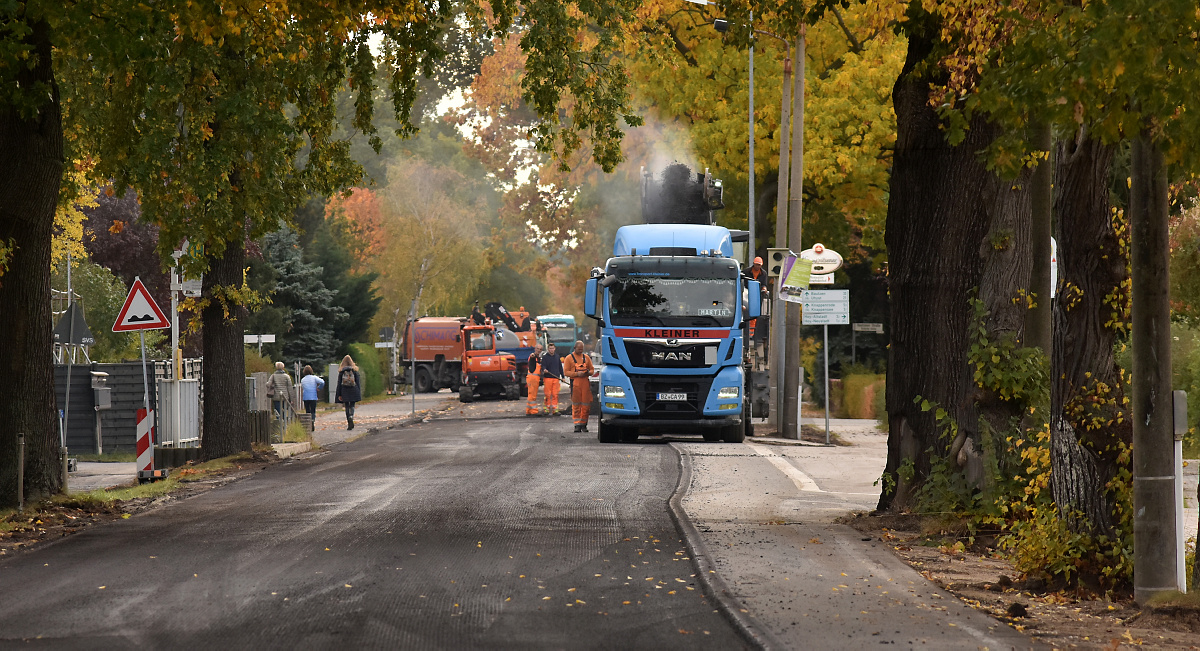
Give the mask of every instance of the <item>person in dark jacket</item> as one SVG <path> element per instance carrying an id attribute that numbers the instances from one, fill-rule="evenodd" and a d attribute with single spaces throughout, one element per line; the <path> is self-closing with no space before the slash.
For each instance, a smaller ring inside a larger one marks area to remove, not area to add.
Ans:
<path id="1" fill-rule="evenodd" d="M 339 366 L 338 376 L 335 381 L 336 387 L 336 401 L 344 404 L 348 430 L 354 430 L 354 421 L 355 403 L 362 399 L 361 385 L 362 381 L 358 368 L 350 356 L 346 355 Z"/>
<path id="2" fill-rule="evenodd" d="M 564 375 L 564 371 L 561 358 L 558 357 L 555 344 L 549 343 L 545 354 L 540 358 L 540 364 L 545 404 L 551 416 L 559 415 L 558 410 L 558 396 L 560 383 Z"/>

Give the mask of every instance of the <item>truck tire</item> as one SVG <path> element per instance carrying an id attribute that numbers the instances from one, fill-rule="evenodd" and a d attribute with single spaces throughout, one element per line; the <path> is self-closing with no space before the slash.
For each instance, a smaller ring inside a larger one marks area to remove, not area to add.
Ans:
<path id="1" fill-rule="evenodd" d="M 622 427 L 618 429 L 620 441 L 628 443 L 634 443 L 638 441 L 640 435 L 639 432 L 639 428 L 635 426 L 631 426 L 629 427 Z"/>
<path id="2" fill-rule="evenodd" d="M 598 426 L 597 438 L 600 443 L 618 443 L 622 438 L 620 428 L 614 425 L 610 425 L 600 422 Z"/>
<path id="3" fill-rule="evenodd" d="M 461 403 L 471 403 L 474 399 L 473 391 L 469 385 L 461 385 L 459 388 L 459 398 Z"/>
<path id="4" fill-rule="evenodd" d="M 433 378 L 431 372 L 424 366 L 417 368 L 415 375 L 414 386 L 415 391 L 419 393 L 428 393 L 434 391 L 433 386 Z"/>
<path id="5" fill-rule="evenodd" d="M 718 442 L 724 439 L 724 428 L 719 429 L 705 429 L 702 433 L 704 440 L 708 442 Z"/>
<path id="6" fill-rule="evenodd" d="M 723 441 L 727 443 L 742 443 L 745 439 L 745 426 L 741 424 L 724 427 L 723 430 Z"/>

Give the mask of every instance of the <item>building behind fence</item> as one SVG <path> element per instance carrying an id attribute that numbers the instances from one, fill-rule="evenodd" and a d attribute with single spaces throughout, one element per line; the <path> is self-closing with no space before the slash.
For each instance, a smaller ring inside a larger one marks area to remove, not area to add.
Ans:
<path id="1" fill-rule="evenodd" d="M 136 452 L 136 412 L 145 406 L 142 362 L 109 363 L 73 364 L 70 373 L 70 399 L 65 430 L 67 448 L 74 453 L 97 453 L 101 448 L 105 452 Z M 158 412 L 160 379 L 169 379 L 173 376 L 170 360 L 155 360 L 147 362 L 147 372 L 150 385 L 150 407 Z M 68 368 L 66 364 L 56 364 L 54 369 L 57 407 L 60 413 L 67 411 L 66 391 Z M 108 409 L 96 410 L 97 391 L 93 389 L 93 372 L 106 373 L 111 405 Z M 202 380 L 202 364 L 200 359 L 184 359 L 181 376 L 185 379 Z M 198 405 L 194 416 L 200 420 L 198 429 L 201 436 L 203 431 L 202 412 Z M 197 402 L 203 404 L 203 382 L 200 381 Z M 159 422 L 156 433 L 160 438 L 164 430 Z M 170 385 L 164 384 L 163 391 Z"/>

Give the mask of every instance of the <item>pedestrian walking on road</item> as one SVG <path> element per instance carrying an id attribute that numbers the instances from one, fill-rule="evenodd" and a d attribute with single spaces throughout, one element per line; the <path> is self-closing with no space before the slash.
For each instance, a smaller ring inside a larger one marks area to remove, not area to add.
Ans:
<path id="1" fill-rule="evenodd" d="M 535 344 L 534 349 L 528 360 L 528 366 L 526 378 L 527 392 L 527 402 L 526 415 L 538 415 L 539 411 L 537 403 L 537 395 L 540 382 L 540 358 L 542 354 L 542 349 L 540 344 Z"/>
<path id="2" fill-rule="evenodd" d="M 565 376 L 570 378 L 571 386 L 572 414 L 576 432 L 588 432 L 587 425 L 589 416 L 591 396 L 590 378 L 594 371 L 594 366 L 589 355 L 585 352 L 585 345 L 583 341 L 577 341 L 572 353 L 565 358 L 564 363 Z"/>
<path id="3" fill-rule="evenodd" d="M 336 402 L 344 404 L 348 430 L 354 430 L 354 421 L 355 403 L 362 399 L 361 384 L 361 377 L 358 368 L 350 356 L 346 355 L 340 364 L 336 384 Z"/>
<path id="4" fill-rule="evenodd" d="M 555 343 L 548 343 L 547 353 L 542 356 L 540 362 L 545 404 L 550 415 L 558 415 L 558 396 L 560 383 L 564 375 L 562 360 L 557 356 Z"/>
<path id="5" fill-rule="evenodd" d="M 325 381 L 320 377 L 315 375 L 311 365 L 306 365 L 303 369 L 301 381 L 301 398 L 303 402 L 305 410 L 311 417 L 311 423 L 315 426 L 317 402 L 319 397 L 318 392 L 321 388 L 325 386 Z"/>
<path id="6" fill-rule="evenodd" d="M 273 410 L 279 420 L 285 420 L 286 415 L 285 404 L 295 412 L 293 392 L 293 384 L 291 378 L 287 373 L 284 362 L 275 362 L 275 370 L 268 379 L 267 394 L 271 399 Z"/>

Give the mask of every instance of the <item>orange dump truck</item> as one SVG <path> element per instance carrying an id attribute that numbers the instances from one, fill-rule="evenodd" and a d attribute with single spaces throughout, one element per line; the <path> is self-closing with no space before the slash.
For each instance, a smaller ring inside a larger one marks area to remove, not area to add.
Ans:
<path id="1" fill-rule="evenodd" d="M 417 392 L 432 392 L 442 388 L 448 388 L 459 393 L 461 402 L 470 402 L 476 397 L 501 397 L 505 399 L 517 399 L 520 395 L 520 381 L 518 377 L 516 358 L 511 354 L 496 351 L 496 330 L 491 324 L 474 325 L 465 317 L 423 317 L 415 320 L 407 326 L 402 343 L 401 354 L 403 365 L 415 365 L 414 387 Z"/>

